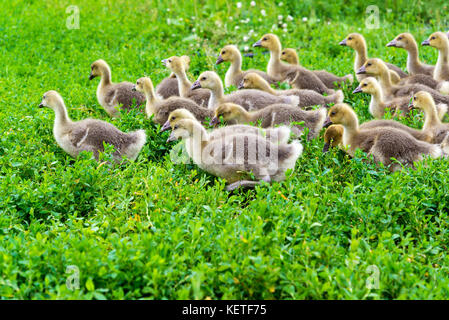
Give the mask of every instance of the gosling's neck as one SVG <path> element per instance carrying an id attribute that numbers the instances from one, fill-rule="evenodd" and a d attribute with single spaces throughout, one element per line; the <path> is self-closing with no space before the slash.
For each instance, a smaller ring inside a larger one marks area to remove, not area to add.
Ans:
<path id="1" fill-rule="evenodd" d="M 438 116 L 435 104 L 433 103 L 428 103 L 430 104 L 426 106 L 424 110 L 425 114 L 425 118 L 423 128 L 424 131 L 432 130 L 432 128 L 441 124 L 440 118 Z"/>
<path id="2" fill-rule="evenodd" d="M 383 94 L 380 87 L 371 95 L 371 99 L 369 109 L 370 113 L 376 118 L 379 119 L 383 117 L 385 110 L 386 105 L 385 105 L 383 97 Z"/>
<path id="3" fill-rule="evenodd" d="M 347 120 L 347 122 L 343 125 L 344 129 L 343 138 L 343 144 L 346 146 L 350 146 L 351 142 L 355 135 L 359 134 L 359 128 L 358 121 L 357 117 L 355 117 L 351 116 L 351 118 Z"/>
<path id="4" fill-rule="evenodd" d="M 54 130 L 54 132 L 58 132 L 65 129 L 66 127 L 72 123 L 71 119 L 68 115 L 66 107 L 64 103 L 63 102 L 59 102 L 53 109 L 55 113 Z"/>
<path id="5" fill-rule="evenodd" d="M 408 54 L 407 59 L 407 69 L 410 74 L 414 74 L 414 70 L 418 67 L 422 65 L 422 64 L 419 59 L 418 48 L 416 42 L 415 43 L 414 41 L 410 43 L 406 49 Z"/>
<path id="6" fill-rule="evenodd" d="M 233 79 L 239 76 L 242 72 L 242 58 L 240 52 L 238 55 L 237 53 L 233 60 L 231 60 L 230 66 L 226 73 L 225 78 L 225 83 L 227 87 L 228 87 L 233 84 L 232 78 Z"/>
<path id="7" fill-rule="evenodd" d="M 276 44 L 271 47 L 273 48 L 270 48 L 270 59 L 267 68 L 267 73 L 272 77 L 276 77 L 277 75 L 277 71 L 282 69 L 282 63 L 280 58 L 281 56 L 281 46 L 278 42 Z"/>
<path id="8" fill-rule="evenodd" d="M 362 42 L 360 45 L 355 48 L 354 49 L 356 54 L 355 56 L 354 69 L 356 73 L 365 63 L 367 59 L 367 49 L 366 44 Z"/>
<path id="9" fill-rule="evenodd" d="M 437 62 L 434 71 L 434 79 L 438 81 L 445 80 L 447 80 L 445 76 L 449 74 L 449 44 L 439 48 L 439 53 Z"/>
<path id="10" fill-rule="evenodd" d="M 260 81 L 257 83 L 257 87 L 261 90 L 269 93 L 274 95 L 278 95 L 279 94 L 278 91 L 274 90 L 266 81 Z"/>
<path id="11" fill-rule="evenodd" d="M 145 83 L 144 86 L 144 93 L 146 97 L 146 105 L 145 110 L 147 117 L 150 117 L 157 112 L 156 104 L 159 100 L 156 95 L 154 89 L 154 87 L 152 83 Z"/>
<path id="12" fill-rule="evenodd" d="M 213 89 L 209 89 L 211 90 L 210 100 L 209 98 L 208 108 L 211 110 L 215 110 L 218 106 L 220 104 L 224 102 L 224 91 L 222 82 L 217 80 L 216 85 Z"/>
<path id="13" fill-rule="evenodd" d="M 185 98 L 187 96 L 191 89 L 192 84 L 188 79 L 185 70 L 176 70 L 178 71 L 174 71 L 174 72 L 176 76 L 180 93 L 180 96 Z"/>
<path id="14" fill-rule="evenodd" d="M 105 66 L 101 71 L 101 78 L 99 86 L 103 88 L 104 87 L 108 86 L 108 85 L 112 84 L 111 77 L 111 72 L 109 68 L 109 67 Z"/>
<path id="15" fill-rule="evenodd" d="M 192 157 L 193 161 L 199 165 L 203 164 L 206 159 L 202 158 L 207 154 L 207 152 L 203 152 L 204 148 L 208 146 L 207 145 L 210 140 L 209 136 L 207 132 L 204 127 L 198 124 L 194 125 L 194 130 L 190 137 L 190 143 L 192 143 Z"/>
<path id="16" fill-rule="evenodd" d="M 391 77 L 390 73 L 387 68 L 383 68 L 379 76 L 380 84 L 383 91 L 387 96 L 390 95 L 393 88 L 393 83 L 392 85 Z"/>

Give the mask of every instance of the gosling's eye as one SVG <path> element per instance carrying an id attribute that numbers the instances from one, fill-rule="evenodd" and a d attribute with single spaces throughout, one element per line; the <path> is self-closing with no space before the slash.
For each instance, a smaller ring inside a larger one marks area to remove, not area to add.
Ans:
<path id="1" fill-rule="evenodd" d="M 222 54 L 225 54 L 226 52 L 227 51 L 222 51 Z"/>
<path id="2" fill-rule="evenodd" d="M 337 112 L 331 112 L 331 114 L 333 117 L 336 113 Z"/>
<path id="3" fill-rule="evenodd" d="M 263 37 L 263 41 L 267 41 L 269 39 L 265 37 L 264 39 Z"/>
<path id="4" fill-rule="evenodd" d="M 369 63 L 368 62 L 367 66 L 371 66 L 373 64 Z"/>
<path id="5" fill-rule="evenodd" d="M 175 125 L 174 129 L 176 129 L 174 130 L 178 129 L 178 125 Z"/>
<path id="6" fill-rule="evenodd" d="M 368 86 L 366 85 L 368 84 L 363 84 L 364 87 Z"/>
<path id="7" fill-rule="evenodd" d="M 399 37 L 398 40 L 402 40 L 402 37 Z"/>
<path id="8" fill-rule="evenodd" d="M 437 37 L 432 37 L 431 40 L 435 40 L 436 38 Z"/>
<path id="9" fill-rule="evenodd" d="M 349 37 L 348 40 L 352 40 L 352 37 Z"/>
<path id="10" fill-rule="evenodd" d="M 206 77 L 202 77 L 201 80 L 204 80 L 202 81 L 206 80 Z"/>
<path id="11" fill-rule="evenodd" d="M 169 59 L 168 62 L 171 63 L 172 61 L 173 60 Z"/>

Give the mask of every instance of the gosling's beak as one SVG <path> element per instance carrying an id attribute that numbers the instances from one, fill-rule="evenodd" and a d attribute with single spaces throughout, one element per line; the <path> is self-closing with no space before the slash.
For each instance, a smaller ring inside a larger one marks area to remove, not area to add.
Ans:
<path id="1" fill-rule="evenodd" d="M 420 44 L 423 46 L 429 46 L 430 44 L 429 40 L 427 40 L 429 39 L 425 40 Z"/>
<path id="2" fill-rule="evenodd" d="M 191 87 L 191 90 L 195 90 L 196 89 L 201 88 L 201 85 L 199 81 L 198 80 L 194 82 Z"/>
<path id="3" fill-rule="evenodd" d="M 212 126 L 214 126 L 218 124 L 219 122 L 219 121 L 218 117 L 214 116 L 216 117 L 213 117 L 210 121 L 209 125 Z"/>
<path id="4" fill-rule="evenodd" d="M 95 78 L 95 76 L 91 73 L 90 72 L 89 79 L 90 80 L 91 80 Z"/>
<path id="5" fill-rule="evenodd" d="M 396 39 L 393 39 L 393 40 L 389 42 L 386 46 L 387 47 L 395 47 L 397 46 L 397 42 Z"/>
<path id="6" fill-rule="evenodd" d="M 243 80 L 239 83 L 238 88 L 239 89 L 243 89 L 244 87 L 244 85 Z"/>
<path id="7" fill-rule="evenodd" d="M 45 105 L 41 102 L 38 107 L 41 108 L 45 107 L 43 106 Z"/>
<path id="8" fill-rule="evenodd" d="M 347 44 L 347 40 L 346 39 L 342 40 L 340 43 L 339 41 L 339 45 L 344 46 L 348 45 Z"/>
<path id="9" fill-rule="evenodd" d="M 366 74 L 366 68 L 367 67 L 363 66 L 355 73 L 358 74 Z"/>
<path id="10" fill-rule="evenodd" d="M 362 92 L 362 89 L 359 85 L 353 92 L 354 93 L 358 93 Z"/>
<path id="11" fill-rule="evenodd" d="M 329 116 L 328 115 L 323 125 L 324 129 L 325 128 L 329 126 L 332 124 L 333 124 Z"/>
<path id="12" fill-rule="evenodd" d="M 160 131 L 161 132 L 163 132 L 171 128 L 169 120 L 167 120 L 162 127 Z"/>
<path id="13" fill-rule="evenodd" d="M 221 55 L 220 54 L 216 61 L 216 65 L 220 64 L 220 63 L 224 62 L 224 61 Z"/>
<path id="14" fill-rule="evenodd" d="M 253 44 L 253 47 L 261 47 L 262 45 L 261 44 L 261 40 L 257 41 L 257 42 Z"/>
<path id="15" fill-rule="evenodd" d="M 168 139 L 166 140 L 167 144 L 169 142 L 175 141 L 178 139 L 174 136 L 173 132 L 172 132 Z"/>
<path id="16" fill-rule="evenodd" d="M 329 151 L 330 145 L 329 143 L 325 143 L 322 151 L 323 153 L 327 153 Z"/>
<path id="17" fill-rule="evenodd" d="M 137 91 L 136 86 L 137 85 L 133 85 L 132 90 L 133 91 Z"/>

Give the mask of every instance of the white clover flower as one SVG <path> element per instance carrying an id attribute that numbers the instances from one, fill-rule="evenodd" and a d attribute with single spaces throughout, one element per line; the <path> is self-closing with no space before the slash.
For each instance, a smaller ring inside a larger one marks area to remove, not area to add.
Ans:
<path id="1" fill-rule="evenodd" d="M 287 17 L 287 21 L 293 21 L 293 17 L 289 15 Z"/>
<path id="2" fill-rule="evenodd" d="M 283 2 L 281 2 L 277 5 L 280 7 L 283 6 Z"/>
<path id="3" fill-rule="evenodd" d="M 229 16 L 229 20 L 233 20 L 233 17 L 231 16 Z"/>
<path id="4" fill-rule="evenodd" d="M 261 11 L 262 12 L 260 12 L 262 16 L 266 16 L 266 12 L 263 8 Z"/>
<path id="5" fill-rule="evenodd" d="M 303 17 L 302 20 L 304 22 L 305 22 L 309 19 L 307 17 Z"/>
<path id="6" fill-rule="evenodd" d="M 322 20 L 318 19 L 316 20 L 319 22 Z"/>
<path id="7" fill-rule="evenodd" d="M 278 15 L 278 20 L 282 20 L 283 18 L 283 16 L 282 15 Z"/>
<path id="8" fill-rule="evenodd" d="M 196 32 L 196 28 L 192 28 L 192 32 Z"/>
<path id="9" fill-rule="evenodd" d="M 238 30 L 239 28 L 239 26 L 235 26 L 235 30 Z"/>
<path id="10" fill-rule="evenodd" d="M 249 46 L 245 46 L 244 49 L 244 51 L 249 51 Z"/>
<path id="11" fill-rule="evenodd" d="M 285 27 L 283 30 L 284 33 L 287 33 L 288 31 Z"/>
<path id="12" fill-rule="evenodd" d="M 166 11 L 169 12 L 170 10 L 170 8 L 167 8 Z"/>
<path id="13" fill-rule="evenodd" d="M 236 8 L 241 8 L 242 7 L 242 3 L 241 2 L 237 2 L 236 6 L 238 7 Z"/>
<path id="14" fill-rule="evenodd" d="M 171 23 L 171 19 L 169 18 L 167 18 L 167 25 L 170 25 Z"/>
<path id="15" fill-rule="evenodd" d="M 330 25 L 331 23 L 329 20 L 327 24 Z"/>
<path id="16" fill-rule="evenodd" d="M 287 24 L 285 23 L 283 23 L 282 26 L 284 29 L 287 28 Z"/>
<path id="17" fill-rule="evenodd" d="M 256 5 L 255 1 L 251 1 L 250 5 L 253 7 Z"/>
<path id="18" fill-rule="evenodd" d="M 249 32 L 249 35 L 251 35 L 255 32 L 254 31 L 252 28 Z"/>
<path id="19" fill-rule="evenodd" d="M 249 38 L 248 36 L 244 36 L 243 39 L 244 42 L 246 42 L 250 39 Z"/>

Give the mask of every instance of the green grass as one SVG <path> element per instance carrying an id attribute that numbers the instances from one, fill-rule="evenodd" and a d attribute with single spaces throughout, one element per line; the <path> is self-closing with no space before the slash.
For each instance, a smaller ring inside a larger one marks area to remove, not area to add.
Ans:
<path id="1" fill-rule="evenodd" d="M 380 4 L 381 21 L 379 30 L 365 29 L 365 4 L 352 1 L 284 1 L 283 6 L 258 0 L 255 7 L 244 1 L 240 10 L 233 1 L 194 1 L 181 6 L 175 1 L 99 1 L 83 1 L 14 1 L 1 3 L 0 32 L 0 296 L 5 299 L 207 299 L 399 299 L 448 298 L 449 162 L 442 160 L 419 164 L 416 169 L 393 173 L 366 162 L 362 154 L 350 160 L 338 151 L 322 155 L 323 139 L 304 142 L 305 152 L 285 182 L 230 194 L 224 190 L 225 181 L 210 176 L 193 165 L 175 165 L 169 159 L 171 146 L 164 143 L 169 133 L 159 134 L 159 128 L 139 114 L 132 113 L 111 121 L 96 100 L 97 80 L 89 82 L 90 63 L 99 58 L 109 61 L 114 81 L 133 80 L 148 74 L 156 84 L 170 73 L 161 66 L 160 60 L 169 56 L 187 54 L 191 57 L 191 79 L 206 70 L 215 70 L 224 77 L 226 65 L 214 66 L 219 47 L 233 42 L 243 49 L 271 30 L 279 35 L 285 47 L 301 48 L 300 58 L 303 65 L 315 69 L 324 68 L 340 75 L 352 72 L 353 51 L 337 45 L 349 32 L 363 32 L 369 44 L 369 54 L 405 67 L 406 55 L 402 50 L 384 47 L 396 34 L 409 30 L 420 42 L 435 30 L 448 30 L 448 22 L 440 14 L 448 9 L 444 1 L 385 1 Z M 110 121 L 123 131 L 146 128 L 148 141 L 135 163 L 112 167 L 91 160 L 87 153 L 74 161 L 57 146 L 52 135 L 53 115 L 51 110 L 37 108 L 43 93 L 51 89 L 60 91 L 74 120 L 91 117 Z M 369 120 L 367 95 L 351 95 L 355 85 L 345 89 L 346 101 L 352 104 L 362 121 Z M 80 8 L 80 30 L 70 30 L 65 27 L 67 17 L 66 8 L 73 3 Z M 66 286 L 67 266 L 76 265 L 80 271 L 80 289 L 70 291 Z M 255 49 L 255 58 L 244 58 L 244 67 L 266 68 L 268 57 Z M 369 289 L 365 284 L 373 264 L 379 269 L 379 289 Z M 437 54 L 433 48 L 421 48 L 421 57 L 429 63 L 435 63 Z M 288 26 L 288 32 L 284 33 L 278 22 L 278 14 Z M 409 124 L 418 128 L 422 123 L 418 115 Z M 266 10 L 267 17 L 260 16 L 261 8 Z M 295 20 L 285 22 L 289 14 Z"/>

